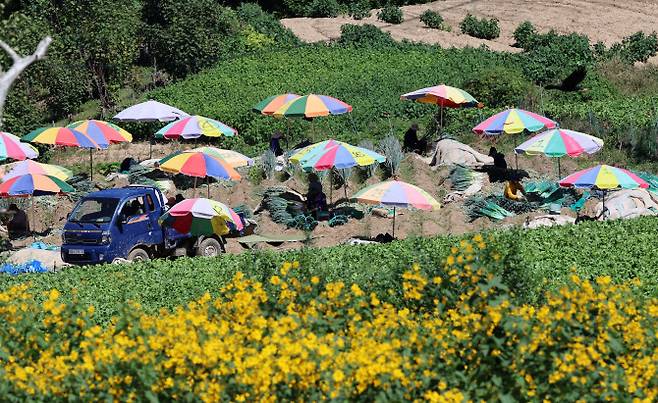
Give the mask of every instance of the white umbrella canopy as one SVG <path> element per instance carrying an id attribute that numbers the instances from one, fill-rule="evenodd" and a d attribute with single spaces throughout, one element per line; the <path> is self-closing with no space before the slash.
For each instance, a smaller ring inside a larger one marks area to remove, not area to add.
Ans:
<path id="1" fill-rule="evenodd" d="M 154 100 L 150 100 L 145 102 L 134 105 L 123 110 L 113 117 L 114 120 L 128 122 L 126 121 L 140 122 L 157 121 L 166 122 L 175 120 L 189 115 L 181 110 L 172 106 Z"/>

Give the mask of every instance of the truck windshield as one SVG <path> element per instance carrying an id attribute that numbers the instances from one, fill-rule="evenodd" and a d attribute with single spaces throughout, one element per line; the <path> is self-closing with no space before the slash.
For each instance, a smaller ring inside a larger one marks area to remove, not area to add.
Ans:
<path id="1" fill-rule="evenodd" d="M 69 221 L 74 222 L 105 223 L 107 223 L 111 221 L 119 201 L 117 198 L 105 198 L 101 199 L 83 199 L 69 217 Z"/>

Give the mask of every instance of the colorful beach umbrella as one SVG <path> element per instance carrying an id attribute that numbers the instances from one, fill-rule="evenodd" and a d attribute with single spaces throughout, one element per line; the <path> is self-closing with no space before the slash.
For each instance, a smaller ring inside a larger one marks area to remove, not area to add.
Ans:
<path id="1" fill-rule="evenodd" d="M 440 113 L 439 126 L 442 131 L 443 127 L 443 108 L 483 107 L 470 93 L 455 87 L 442 84 L 436 86 L 428 87 L 404 94 L 401 97 L 402 100 L 410 100 L 422 103 L 437 104 L 440 108 Z"/>
<path id="2" fill-rule="evenodd" d="M 312 118 L 331 115 L 338 115 L 350 112 L 352 111 L 352 106 L 334 97 L 323 95 L 309 94 L 292 100 L 288 102 L 275 111 L 272 115 L 276 117 L 295 117 Z"/>
<path id="3" fill-rule="evenodd" d="M 358 147 L 342 142 L 331 139 L 304 148 L 293 154 L 289 159 L 289 161 L 300 164 L 301 168 L 321 171 L 334 168 L 339 169 L 345 169 L 357 166 L 365 166 L 385 162 L 385 157 L 369 149 Z"/>
<path id="4" fill-rule="evenodd" d="M 0 184 L 0 197 L 20 197 L 33 196 L 54 195 L 64 193 L 73 192 L 74 188 L 62 180 L 53 176 L 33 174 L 28 174 L 14 177 Z"/>
<path id="5" fill-rule="evenodd" d="M 425 210 L 438 210 L 440 207 L 440 203 L 428 193 L 420 188 L 402 181 L 395 180 L 391 180 L 369 186 L 361 190 L 354 195 L 353 199 L 360 203 L 389 206 L 394 207 L 393 226 L 393 236 L 395 236 L 395 210 L 397 207 L 408 208 L 413 208 Z"/>
<path id="6" fill-rule="evenodd" d="M 236 168 L 245 166 L 249 166 L 253 165 L 254 161 L 250 158 L 238 152 L 231 150 L 222 149 L 214 147 L 208 146 L 203 146 L 187 151 L 188 152 L 200 152 L 204 153 L 220 158 L 225 161 L 229 163 L 232 167 Z"/>
<path id="7" fill-rule="evenodd" d="M 580 132 L 564 129 L 553 129 L 541 133 L 533 137 L 514 149 L 517 154 L 534 155 L 538 155 L 543 154 L 549 157 L 561 157 L 567 155 L 571 157 L 577 157 L 584 153 L 589 154 L 593 154 L 599 151 L 603 147 L 604 143 L 602 139 Z"/>
<path id="8" fill-rule="evenodd" d="M 21 138 L 9 133 L 0 131 L 0 160 L 9 159 L 17 160 L 21 161 L 27 159 L 37 158 L 39 154 L 37 149 L 33 146 L 29 144 L 21 142 Z"/>
<path id="9" fill-rule="evenodd" d="M 201 116 L 195 115 L 182 118 L 181 119 L 170 123 L 155 133 L 156 138 L 179 139 L 179 138 L 188 139 L 198 138 L 202 136 L 211 137 L 219 137 L 224 136 L 231 137 L 237 135 L 237 130 L 219 121 Z"/>
<path id="10" fill-rule="evenodd" d="M 524 131 L 535 132 L 544 129 L 552 129 L 557 127 L 557 123 L 554 121 L 535 113 L 519 109 L 508 109 L 490 117 L 476 126 L 473 130 L 476 134 L 485 135 L 499 135 L 503 133 L 512 134 L 520 133 Z"/>
<path id="11" fill-rule="evenodd" d="M 602 139 L 580 132 L 558 128 L 549 130 L 541 133 L 533 137 L 515 148 L 515 154 L 534 155 L 538 155 L 542 154 L 548 157 L 558 158 L 558 177 L 561 177 L 560 158 L 566 155 L 573 157 L 581 156 L 584 153 L 589 154 L 593 154 L 599 151 L 603 147 L 604 143 Z"/>
<path id="12" fill-rule="evenodd" d="M 206 183 L 208 187 L 208 197 L 210 194 L 210 187 L 209 178 L 212 177 L 216 179 L 231 180 L 240 180 L 241 176 L 230 164 L 222 159 L 203 152 L 193 152 L 187 151 L 185 152 L 176 152 L 160 160 L 159 167 L 163 171 L 176 174 L 181 174 L 194 177 L 194 187 L 196 190 L 197 178 L 206 178 Z"/>
<path id="13" fill-rule="evenodd" d="M 480 105 L 476 99 L 469 93 L 461 89 L 441 84 L 436 86 L 428 87 L 401 95 L 401 99 L 406 100 L 412 100 L 417 102 L 435 104 L 444 107 L 452 108 L 471 107 L 475 107 Z"/>
<path id="14" fill-rule="evenodd" d="M 72 172 L 65 168 L 55 165 L 41 163 L 29 160 L 23 161 L 11 164 L 11 168 L 2 178 L 3 181 L 7 181 L 15 177 L 31 174 L 32 175 L 41 175 L 54 177 L 63 181 L 66 180 L 72 176 Z"/>
<path id="15" fill-rule="evenodd" d="M 560 186 L 569 187 L 604 190 L 625 189 L 648 188 L 648 183 L 632 172 L 625 169 L 604 165 L 599 165 L 594 167 L 579 171 L 564 178 L 559 182 Z"/>
<path id="16" fill-rule="evenodd" d="M 272 115 L 277 110 L 287 103 L 301 96 L 293 93 L 285 93 L 287 94 L 275 95 L 268 97 L 260 102 L 251 109 L 264 115 Z"/>
<path id="17" fill-rule="evenodd" d="M 43 127 L 35 130 L 23 137 L 22 140 L 25 141 L 58 146 L 63 146 L 84 148 L 91 149 L 104 149 L 109 145 L 109 141 L 102 136 L 102 134 L 93 132 L 88 133 L 84 133 L 74 129 L 65 127 Z"/>
<path id="18" fill-rule="evenodd" d="M 649 189 L 649 184 L 634 173 L 625 169 L 604 165 L 599 165 L 594 167 L 579 171 L 566 177 L 559 182 L 559 185 L 563 187 L 571 187 L 585 189 L 594 189 L 603 191 L 602 204 L 602 209 L 604 215 L 605 213 L 605 196 L 607 191 L 618 189 L 633 189 L 640 188 Z"/>
<path id="19" fill-rule="evenodd" d="M 105 139 L 107 143 L 112 144 L 127 142 L 132 142 L 133 136 L 127 131 L 112 123 L 98 120 L 82 120 L 71 123 L 67 127 L 86 134 L 92 138 L 96 138 L 100 136 Z"/>
<path id="20" fill-rule="evenodd" d="M 186 199 L 175 205 L 160 218 L 161 224 L 173 228 L 180 233 L 196 236 L 212 235 L 214 234 L 222 236 L 230 232 L 229 224 L 239 231 L 243 229 L 243 225 L 239 216 L 230 208 L 222 203 L 204 198 Z"/>
<path id="21" fill-rule="evenodd" d="M 123 121 L 143 122 L 156 121 L 166 122 L 178 119 L 189 115 L 181 110 L 169 105 L 154 100 L 150 100 L 129 107 L 123 110 L 113 117 L 114 120 Z"/>

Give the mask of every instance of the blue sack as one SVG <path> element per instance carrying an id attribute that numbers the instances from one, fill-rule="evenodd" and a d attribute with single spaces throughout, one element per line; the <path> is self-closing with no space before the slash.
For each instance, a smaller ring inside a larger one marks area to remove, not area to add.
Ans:
<path id="1" fill-rule="evenodd" d="M 6 263 L 0 266 L 0 273 L 4 273 L 14 275 L 29 273 L 45 273 L 49 271 L 40 261 L 36 260 L 32 260 L 25 263 L 16 265 L 10 263 Z"/>

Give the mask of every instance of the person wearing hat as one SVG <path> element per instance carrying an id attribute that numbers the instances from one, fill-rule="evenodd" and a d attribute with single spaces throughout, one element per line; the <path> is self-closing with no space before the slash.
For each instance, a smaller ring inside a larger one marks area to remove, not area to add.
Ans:
<path id="1" fill-rule="evenodd" d="M 280 140 L 283 136 L 283 134 L 279 131 L 275 131 L 272 135 L 270 139 L 269 149 L 275 154 L 273 155 L 278 156 L 276 157 L 283 155 L 283 151 L 280 144 Z"/>

